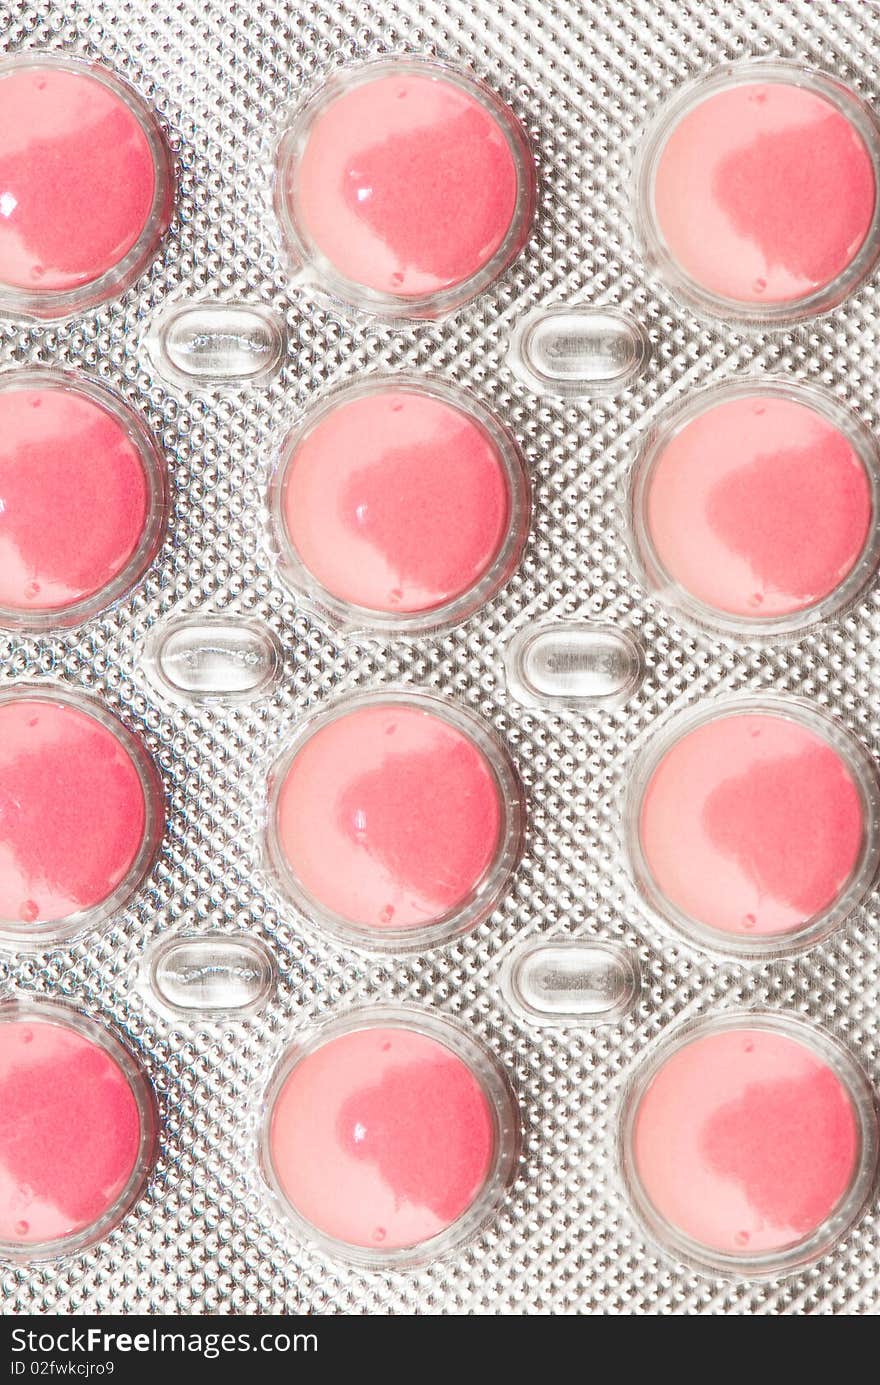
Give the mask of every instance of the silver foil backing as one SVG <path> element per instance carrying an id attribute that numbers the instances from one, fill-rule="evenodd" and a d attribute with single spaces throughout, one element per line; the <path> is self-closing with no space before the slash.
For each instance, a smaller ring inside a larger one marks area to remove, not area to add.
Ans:
<path id="1" fill-rule="evenodd" d="M 640 904 L 623 855 L 622 805 L 633 758 L 666 715 L 736 690 L 797 695 L 829 713 L 880 754 L 880 588 L 818 630 L 774 644 L 750 645 L 690 632 L 636 585 L 626 537 L 625 484 L 641 438 L 660 410 L 701 386 L 772 372 L 821 386 L 880 427 L 880 302 L 876 277 L 829 315 L 786 330 L 736 327 L 693 315 L 644 271 L 632 228 L 631 172 L 641 133 L 669 93 L 722 62 L 769 55 L 834 73 L 880 109 L 880 13 L 874 4 L 552 0 L 316 0 L 308 5 L 277 0 L 8 0 L 0 5 L 2 49 L 60 51 L 100 60 L 129 80 L 159 113 L 178 164 L 178 209 L 160 257 L 124 298 L 62 325 L 0 323 L 0 364 L 75 367 L 119 390 L 153 428 L 168 457 L 174 493 L 168 540 L 144 583 L 113 611 L 61 636 L 0 635 L 0 684 L 46 675 L 95 694 L 145 738 L 164 776 L 169 814 L 164 846 L 146 887 L 103 934 L 34 955 L 6 953 L 0 962 L 3 993 L 64 999 L 116 1024 L 149 1068 L 163 1118 L 160 1160 L 143 1200 L 107 1241 L 84 1255 L 0 1271 L 6 1312 L 70 1313 L 677 1314 L 875 1313 L 880 1302 L 880 1207 L 876 1201 L 848 1239 L 812 1268 L 778 1281 L 720 1280 L 688 1270 L 647 1241 L 628 1205 L 615 1152 L 621 1098 L 638 1055 L 676 1020 L 756 1004 L 814 1018 L 844 1040 L 876 1085 L 880 1082 L 880 919 L 875 895 L 827 942 L 797 957 L 750 963 L 707 954 L 665 932 Z M 431 690 L 479 713 L 506 739 L 526 784 L 530 812 L 526 853 L 506 900 L 477 932 L 421 956 L 374 958 L 333 943 L 295 914 L 269 883 L 261 857 L 268 766 L 302 716 L 342 692 L 393 683 Z M 488 607 L 451 633 L 407 639 L 336 639 L 295 605 L 270 556 L 264 494 L 283 437 L 323 391 L 369 372 L 406 369 L 462 385 L 497 412 L 520 442 L 534 482 L 533 529 L 520 570 Z M 271 205 L 271 158 L 283 115 L 335 68 L 395 52 L 435 56 L 483 78 L 517 113 L 532 140 L 540 177 L 537 221 L 525 252 L 495 287 L 442 323 L 386 323 L 291 286 Z M 495 1053 L 510 1073 L 522 1107 L 523 1151 L 516 1180 L 499 1215 L 476 1243 L 423 1269 L 380 1273 L 351 1267 L 308 1247 L 277 1214 L 257 1167 L 258 1130 L 266 1082 L 285 1044 L 320 1020 L 371 1001 L 418 1004 L 461 1021 Z M 505 649 L 528 626 L 559 618 L 623 627 L 644 647 L 645 681 L 626 704 L 582 711 L 525 706 L 507 691 Z M 640 375 L 593 399 L 537 395 L 508 367 L 508 340 L 537 307 L 573 304 L 626 311 L 647 333 L 649 353 Z M 534 1026 L 508 1006 L 500 981 L 512 949 L 546 937 L 627 944 L 639 958 L 642 991 L 628 1016 L 599 1026 Z M 274 380 L 185 390 L 156 371 L 146 340 L 156 315 L 193 300 L 273 306 L 287 325 L 287 354 Z M 260 617 L 278 636 L 282 673 L 270 696 L 221 704 L 169 697 L 150 676 L 144 652 L 159 622 L 206 614 Z M 267 944 L 278 968 L 277 988 L 261 1010 L 242 1019 L 201 1020 L 158 1008 L 142 984 L 144 952 L 159 940 L 212 930 L 249 934 Z"/>

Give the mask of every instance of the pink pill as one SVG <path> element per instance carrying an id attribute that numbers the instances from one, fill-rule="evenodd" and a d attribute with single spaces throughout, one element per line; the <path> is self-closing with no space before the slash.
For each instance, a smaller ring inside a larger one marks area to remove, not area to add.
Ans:
<path id="1" fill-rule="evenodd" d="M 867 847 L 864 797 L 849 759 L 805 718 L 776 711 L 726 711 L 682 734 L 660 758 L 645 787 L 638 814 L 639 844 L 649 887 L 662 908 L 678 921 L 746 945 L 791 935 L 821 923 L 854 884 Z"/>
<path id="2" fill-rule="evenodd" d="M 32 310 L 41 313 L 37 301 L 55 295 L 57 307 L 73 309 L 90 301 L 81 291 L 110 277 L 109 292 L 117 292 L 142 269 L 166 227 L 170 213 L 170 165 L 157 125 L 136 96 L 111 75 L 84 64 L 43 56 L 13 61 L 0 75 L 0 285 L 17 292 L 20 305 L 30 296 Z M 108 295 L 99 289 L 92 302 Z"/>
<path id="3" fill-rule="evenodd" d="M 520 536 L 480 594 L 485 600 L 509 572 L 521 546 L 526 487 L 522 474 L 504 455 L 501 444 L 477 418 L 455 404 L 421 389 L 385 386 L 356 390 L 330 407 L 294 445 L 283 470 L 280 501 L 283 534 L 297 561 L 332 600 L 388 617 L 447 612 L 483 582 L 497 564 L 509 535 L 514 507 Z"/>
<path id="4" fill-rule="evenodd" d="M 733 81 L 725 87 L 694 101 L 665 137 L 656 164 L 652 187 L 653 221 L 666 251 L 691 287 L 732 304 L 773 306 L 807 300 L 845 278 L 865 245 L 874 220 L 876 192 L 874 161 L 860 127 L 870 126 L 870 118 L 854 98 L 827 83 L 804 84 L 779 80 Z"/>
<path id="5" fill-rule="evenodd" d="M 531 216 L 533 171 L 523 137 L 511 114 L 496 99 L 468 80 L 434 72 L 424 64 L 366 69 L 343 89 L 330 90 L 306 118 L 305 133 L 283 147 L 280 186 L 283 211 L 309 258 L 323 260 L 333 276 L 352 289 L 382 298 L 424 304 L 467 286 L 473 292 L 505 267 L 522 246 Z"/>
<path id="6" fill-rule="evenodd" d="M 503 803 L 497 768 L 467 731 L 413 699 L 378 700 L 323 718 L 298 747 L 278 778 L 274 812 L 274 841 L 284 883 L 292 884 L 308 913 L 316 912 L 332 925 L 391 936 L 451 923 L 467 909 L 491 910 L 503 886 L 502 856 L 516 821 L 516 803 Z"/>
<path id="7" fill-rule="evenodd" d="M 155 552 L 161 535 L 165 489 L 163 463 L 140 424 L 108 393 L 30 371 L 10 376 L 0 391 L 0 611 L 13 623 L 43 624 L 85 617 L 123 593 L 137 580 Z"/>
<path id="8" fill-rule="evenodd" d="M 83 1244 L 103 1233 L 128 1210 L 143 1183 L 152 1150 L 155 1121 L 152 1099 L 140 1070 L 107 1031 L 73 1014 L 67 1019 L 59 1007 L 11 1005 L 0 1010 L 0 1240 L 8 1249 L 35 1254 L 64 1251 L 72 1240 Z"/>
<path id="9" fill-rule="evenodd" d="M 295 1063 L 282 1080 L 270 1112 L 267 1155 L 271 1178 L 294 1211 L 319 1233 L 346 1246 L 373 1250 L 380 1255 L 424 1244 L 448 1231 L 475 1203 L 487 1187 L 495 1157 L 496 1134 L 492 1108 L 483 1084 L 468 1064 L 443 1043 L 411 1028 L 375 1026 L 333 1036 Z"/>
<path id="10" fill-rule="evenodd" d="M 874 519 L 872 482 L 863 459 L 848 436 L 819 410 L 776 393 L 759 391 L 706 406 L 661 444 L 649 463 L 641 520 L 659 570 L 658 583 L 673 582 L 711 615 L 741 617 L 744 623 L 771 621 L 805 612 L 840 593 L 865 552 Z"/>
<path id="11" fill-rule="evenodd" d="M 717 1255 L 772 1268 L 774 1256 L 792 1255 L 821 1232 L 848 1202 L 867 1143 L 876 1132 L 860 1130 L 861 1120 L 849 1086 L 812 1042 L 774 1031 L 773 1024 L 752 1026 L 746 1019 L 712 1033 L 709 1025 L 681 1042 L 656 1068 L 638 1098 L 633 1117 L 630 1155 L 638 1186 L 637 1196 L 655 1229 L 676 1248 L 712 1262 Z"/>
<path id="12" fill-rule="evenodd" d="M 25 938 L 44 934 L 41 925 L 55 924 L 64 927 L 93 910 L 97 913 L 134 889 L 148 866 L 162 822 L 154 773 L 138 742 L 101 709 L 52 691 L 8 696 L 0 705 L 0 918 L 7 930 Z"/>

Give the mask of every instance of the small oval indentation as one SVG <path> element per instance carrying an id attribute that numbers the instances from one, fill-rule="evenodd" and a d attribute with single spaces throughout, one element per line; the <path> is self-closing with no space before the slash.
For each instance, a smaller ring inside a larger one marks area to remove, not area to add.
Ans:
<path id="1" fill-rule="evenodd" d="M 283 327 L 275 313 L 263 307 L 217 303 L 201 303 L 173 309 L 161 319 L 148 341 L 151 355 L 158 369 L 171 380 L 184 385 L 252 383 L 270 378 L 280 367 L 285 344 Z"/>
<path id="2" fill-rule="evenodd" d="M 160 1005 L 176 1014 L 215 1017 L 222 1015 L 239 1016 L 254 1012 L 267 998 L 274 984 L 274 964 L 268 949 L 260 942 L 250 937 L 207 933 L 203 935 L 175 938 L 160 943 L 148 958 L 148 982 L 153 995 Z"/>
<path id="3" fill-rule="evenodd" d="M 632 1010 L 639 991 L 639 972 L 634 954 L 623 946 L 611 943 L 561 940 L 536 944 L 515 955 L 507 968 L 505 989 L 510 1003 L 523 1017 L 536 1024 L 589 1024 L 610 1023 Z"/>
<path id="4" fill-rule="evenodd" d="M 592 705 L 615 705 L 630 698 L 640 685 L 643 671 L 642 649 L 628 634 L 610 627 L 586 624 L 553 623 L 525 630 L 511 644 L 505 656 L 509 689 L 517 699 L 528 705 L 580 708 Z"/>
<path id="5" fill-rule="evenodd" d="M 281 650 L 276 636 L 265 624 L 253 619 L 200 616 L 175 621 L 161 629 L 153 640 L 147 659 L 148 667 L 167 691 L 190 700 L 242 700 L 264 695 L 276 682 L 281 666 Z"/>
<path id="6" fill-rule="evenodd" d="M 639 372 L 647 359 L 648 343 L 642 328 L 630 317 L 620 312 L 582 307 L 557 307 L 539 310 L 525 318 L 512 337 L 508 357 L 511 368 L 530 387 L 538 392 L 575 396 L 619 390 Z"/>

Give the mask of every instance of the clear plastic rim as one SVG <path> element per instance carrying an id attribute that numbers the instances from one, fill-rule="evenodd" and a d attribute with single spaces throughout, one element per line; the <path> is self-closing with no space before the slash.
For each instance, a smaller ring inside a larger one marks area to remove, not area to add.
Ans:
<path id="1" fill-rule="evenodd" d="M 536 173 L 526 134 L 514 113 L 489 86 L 443 62 L 409 56 L 370 59 L 354 69 L 334 72 L 299 110 L 288 119 L 277 148 L 273 186 L 274 207 L 287 254 L 306 282 L 326 287 L 333 296 L 356 307 L 388 318 L 429 319 L 446 315 L 486 290 L 514 261 L 528 240 L 536 204 Z M 330 260 L 313 245 L 298 221 L 287 190 L 296 164 L 306 146 L 315 119 L 338 96 L 383 76 L 407 74 L 439 78 L 460 88 L 490 113 L 504 134 L 515 166 L 517 185 L 516 201 L 506 236 L 490 260 L 466 280 L 436 292 L 406 297 L 383 293 L 339 274 Z"/>
<path id="2" fill-rule="evenodd" d="M 633 470 L 627 502 L 631 550 L 639 582 L 668 609 L 694 628 L 716 632 L 728 637 L 766 641 L 790 637 L 846 611 L 858 600 L 874 577 L 880 562 L 880 449 L 871 431 L 852 411 L 818 387 L 773 376 L 729 382 L 698 391 L 670 407 L 650 429 Z M 653 475 L 666 449 L 690 424 L 724 404 L 753 397 L 781 399 L 814 411 L 848 441 L 863 467 L 871 492 L 871 519 L 863 548 L 843 581 L 821 599 L 795 611 L 768 618 L 729 614 L 700 600 L 666 570 L 657 553 L 648 523 L 648 507 Z"/>
<path id="3" fill-rule="evenodd" d="M 0 1255 L 15 1262 L 36 1262 L 79 1253 L 102 1241 L 130 1212 L 143 1193 L 156 1160 L 159 1135 L 158 1107 L 152 1084 L 141 1064 L 111 1028 L 66 1004 L 40 999 L 12 999 L 0 1002 L 0 1023 L 16 1020 L 50 1023 L 73 1031 L 94 1043 L 106 1052 L 117 1065 L 126 1079 L 137 1107 L 140 1130 L 138 1155 L 126 1185 L 112 1205 L 93 1223 L 72 1235 L 28 1245 L 0 1240 Z"/>
<path id="4" fill-rule="evenodd" d="M 145 813 L 144 831 L 140 847 L 125 877 L 108 897 L 94 906 L 60 918 L 32 924 L 0 918 L 0 944 L 15 950 L 36 951 L 55 944 L 72 942 L 87 932 L 104 927 L 116 912 L 133 898 L 153 866 L 161 845 L 165 822 L 163 785 L 156 766 L 140 739 L 96 699 L 53 682 L 46 680 L 14 684 L 0 691 L 0 707 L 13 702 L 34 701 L 69 707 L 87 715 L 113 735 L 135 768 L 144 797 Z"/>
<path id="5" fill-rule="evenodd" d="M 284 442 L 269 484 L 268 505 L 271 521 L 271 547 L 282 577 L 294 594 L 304 599 L 318 618 L 344 633 L 398 633 L 410 635 L 426 633 L 464 622 L 495 597 L 519 565 L 528 536 L 531 513 L 531 484 L 521 453 L 511 434 L 489 409 L 460 390 L 430 377 L 407 372 L 395 376 L 377 375 L 333 389 L 312 408 Z M 453 408 L 476 425 L 486 435 L 501 465 L 508 491 L 509 513 L 506 534 L 489 567 L 473 586 L 440 605 L 419 611 L 396 613 L 359 606 L 336 597 L 321 584 L 301 560 L 285 523 L 284 502 L 289 471 L 299 448 L 316 428 L 338 409 L 363 398 L 392 392 L 432 398 Z"/>
<path id="6" fill-rule="evenodd" d="M 638 1221 L 653 1241 L 691 1267 L 728 1277 L 763 1279 L 793 1273 L 826 1254 L 853 1228 L 866 1208 L 875 1187 L 878 1157 L 878 1124 L 873 1089 L 849 1049 L 817 1025 L 781 1011 L 740 1009 L 712 1017 L 703 1016 L 679 1026 L 673 1033 L 664 1036 L 645 1059 L 641 1060 L 628 1086 L 620 1116 L 618 1160 L 623 1183 Z M 859 1146 L 850 1184 L 832 1214 L 814 1231 L 788 1247 L 755 1255 L 739 1256 L 710 1248 L 686 1235 L 658 1212 L 642 1184 L 634 1152 L 635 1127 L 643 1098 L 666 1062 L 690 1043 L 710 1035 L 740 1030 L 755 1030 L 776 1033 L 798 1042 L 822 1060 L 841 1082 L 850 1098 L 858 1130 Z"/>
<path id="7" fill-rule="evenodd" d="M 32 611 L 0 605 L 0 627 L 41 632 L 78 626 L 107 609 L 130 594 L 154 561 L 164 540 L 169 502 L 169 486 L 166 460 L 153 435 L 138 413 L 113 391 L 76 372 L 45 368 L 13 368 L 0 373 L 0 392 L 31 389 L 54 390 L 79 396 L 91 402 L 111 415 L 121 427 L 139 455 L 147 489 L 147 503 L 145 523 L 141 538 L 127 563 L 111 581 L 75 602 Z"/>
<path id="8" fill-rule="evenodd" d="M 436 947 L 470 931 L 490 916 L 506 893 L 522 853 L 525 829 L 524 794 L 518 774 L 507 749 L 484 722 L 473 713 L 429 694 L 409 688 L 390 688 L 346 695 L 304 721 L 270 771 L 265 846 L 266 865 L 270 877 L 283 896 L 294 905 L 305 922 L 318 927 L 341 942 L 372 953 L 407 953 Z M 410 707 L 441 719 L 464 736 L 481 752 L 495 782 L 501 821 L 495 858 L 463 902 L 439 918 L 411 928 L 369 928 L 328 910 L 305 889 L 288 862 L 277 835 L 277 815 L 280 794 L 293 761 L 310 738 L 327 725 L 360 709 L 392 705 Z"/>
<path id="9" fill-rule="evenodd" d="M 646 267 L 659 275 L 677 299 L 694 310 L 748 325 L 783 326 L 826 313 L 836 307 L 866 279 L 880 259 L 880 126 L 870 108 L 849 86 L 824 72 L 772 59 L 755 59 L 724 65 L 708 75 L 688 83 L 665 102 L 648 127 L 634 169 L 635 229 Z M 706 99 L 724 90 L 754 81 L 803 87 L 828 101 L 847 119 L 861 137 L 871 160 L 875 183 L 874 213 L 864 240 L 856 255 L 835 279 L 802 297 L 777 303 L 751 304 L 708 292 L 682 269 L 666 244 L 657 219 L 654 204 L 654 186 L 657 169 L 668 138 L 682 118 Z"/>
<path id="10" fill-rule="evenodd" d="M 175 179 L 173 159 L 161 125 L 150 107 L 128 83 L 101 64 L 57 53 L 34 50 L 0 58 L 0 79 L 19 69 L 48 67 L 68 71 L 98 81 L 126 105 L 141 127 L 148 143 L 153 161 L 155 184 L 152 203 L 140 235 L 126 255 L 97 278 L 71 288 L 41 292 L 0 283 L 0 313 L 40 320 L 59 320 L 86 311 L 120 295 L 133 284 L 153 258 L 170 223 L 174 205 Z"/>
<path id="11" fill-rule="evenodd" d="M 626 795 L 624 810 L 626 849 L 636 889 L 657 920 L 673 929 L 676 935 L 706 950 L 754 959 L 798 953 L 816 945 L 831 935 L 860 904 L 876 880 L 880 863 L 880 781 L 875 763 L 855 736 L 800 699 L 746 694 L 726 697 L 709 706 L 674 715 L 638 756 Z M 728 933 L 693 918 L 668 899 L 653 877 L 641 842 L 641 811 L 645 793 L 666 754 L 688 734 L 714 721 L 749 714 L 772 716 L 796 723 L 820 738 L 839 755 L 857 786 L 862 809 L 863 839 L 859 857 L 846 884 L 829 906 L 793 930 L 764 937 Z"/>
<path id="12" fill-rule="evenodd" d="M 478 1235 L 497 1211 L 514 1174 L 520 1153 L 520 1126 L 517 1101 L 510 1080 L 500 1063 L 481 1043 L 452 1021 L 412 1006 L 370 1006 L 325 1022 L 306 1037 L 295 1041 L 282 1053 L 263 1097 L 260 1118 L 259 1163 L 274 1202 L 301 1237 L 332 1256 L 366 1268 L 389 1269 L 419 1266 L 447 1255 Z M 481 1189 L 469 1207 L 449 1226 L 427 1241 L 383 1252 L 371 1247 L 361 1247 L 329 1236 L 306 1219 L 286 1196 L 272 1159 L 271 1126 L 275 1105 L 287 1079 L 299 1063 L 331 1041 L 351 1033 L 374 1028 L 394 1028 L 421 1034 L 438 1042 L 463 1061 L 479 1083 L 489 1105 L 493 1128 L 493 1159 Z"/>

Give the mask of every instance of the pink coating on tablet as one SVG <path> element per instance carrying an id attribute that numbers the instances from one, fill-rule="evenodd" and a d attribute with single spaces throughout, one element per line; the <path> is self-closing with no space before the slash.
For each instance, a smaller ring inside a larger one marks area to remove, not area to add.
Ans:
<path id="1" fill-rule="evenodd" d="M 401 298 L 427 296 L 468 282 L 490 263 L 511 229 L 517 202 L 518 174 L 509 139 L 499 119 L 476 95 L 444 76 L 405 72 L 377 74 L 335 95 L 315 117 L 285 192 L 305 240 L 346 280 L 380 294 Z"/>
<path id="2" fill-rule="evenodd" d="M 825 1060 L 807 1044 L 777 1033 L 744 1026 L 687 1041 L 662 1064 L 639 1101 L 634 1121 L 633 1161 L 647 1204 L 677 1232 L 710 1251 L 745 1257 L 786 1250 L 819 1230 L 835 1212 L 853 1181 L 859 1154 L 858 1120 L 848 1089 Z"/>
<path id="3" fill-rule="evenodd" d="M 26 932 L 28 925 L 59 920 L 102 905 L 127 877 L 143 845 L 146 827 L 146 800 L 137 766 L 119 738 L 97 718 L 65 702 L 23 696 L 0 703 L 0 917 Z"/>
<path id="4" fill-rule="evenodd" d="M 66 1024 L 29 1018 L 0 1020 L 0 1240 L 25 1247 L 72 1236 L 89 1228 L 113 1209 L 133 1173 L 142 1139 L 141 1119 L 130 1081 L 110 1052 Z"/>
<path id="5" fill-rule="evenodd" d="M 0 75 L 0 284 L 38 294 L 70 290 L 94 282 L 116 267 L 142 237 L 153 206 L 157 174 L 153 153 L 144 127 L 121 95 L 86 70 L 74 70 L 48 63 L 11 69 Z"/>
<path id="6" fill-rule="evenodd" d="M 654 178 L 653 201 L 657 227 L 678 269 L 700 290 L 732 302 L 773 305 L 803 299 L 827 287 L 848 269 L 864 244 L 875 213 L 876 186 L 872 158 L 861 134 L 837 106 L 805 85 L 770 81 L 740 83 L 702 98 L 678 120 L 662 147 Z"/>
<path id="7" fill-rule="evenodd" d="M 483 1191 L 493 1160 L 495 1141 L 490 1105 L 482 1085 L 466 1063 L 439 1041 L 413 1030 L 381 1027 L 361 1029 L 330 1039 L 295 1064 L 280 1089 L 270 1116 L 269 1154 L 279 1188 L 297 1213 L 323 1235 L 351 1246 L 385 1252 L 416 1246 L 444 1232 L 463 1215 Z"/>
<path id="8" fill-rule="evenodd" d="M 149 498 L 148 483 L 141 453 L 120 419 L 90 396 L 67 387 L 30 385 L 0 389 L 0 606 L 17 615 L 65 610 L 104 590 L 124 572 L 142 542 L 147 521 Z"/>
<path id="9" fill-rule="evenodd" d="M 854 876 L 866 831 L 860 790 L 842 754 L 814 730 L 794 719 L 755 711 L 722 714 L 683 734 L 666 752 L 651 775 L 641 802 L 638 830 L 646 868 L 661 898 L 691 921 L 721 933 L 757 939 L 795 932 L 833 907 Z"/>
<path id="10" fill-rule="evenodd" d="M 511 509 L 509 485 L 498 447 L 474 418 L 436 396 L 390 388 L 341 402 L 324 415 L 293 449 L 284 474 L 282 503 L 284 530 L 300 562 L 330 596 L 357 607 L 388 614 L 426 612 L 448 604 L 472 589 L 489 571 L 506 537 Z"/>
<path id="11" fill-rule="evenodd" d="M 296 752 L 280 786 L 275 816 L 279 850 L 293 877 L 320 908 L 351 924 L 375 930 L 416 928 L 444 918 L 465 902 L 489 871 L 498 853 L 502 820 L 498 785 L 485 754 L 468 736 L 437 714 L 411 705 L 389 702 L 344 712 L 316 730 Z"/>
<path id="12" fill-rule="evenodd" d="M 871 484 L 863 461 L 846 435 L 817 410 L 787 398 L 759 393 L 711 405 L 685 425 L 660 449 L 653 463 L 647 487 L 645 519 L 649 541 L 665 574 L 711 611 L 756 621 L 788 616 L 825 601 L 849 577 L 864 550 L 873 518 Z"/>

